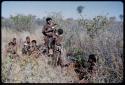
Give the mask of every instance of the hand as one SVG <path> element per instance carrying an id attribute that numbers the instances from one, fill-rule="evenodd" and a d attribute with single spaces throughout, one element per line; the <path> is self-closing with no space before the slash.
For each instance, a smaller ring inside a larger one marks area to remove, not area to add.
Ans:
<path id="1" fill-rule="evenodd" d="M 53 25 L 52 28 L 55 28 Z"/>
<path id="2" fill-rule="evenodd" d="M 55 27 L 57 24 L 54 24 Z"/>
<path id="3" fill-rule="evenodd" d="M 57 25 L 58 24 L 54 24 L 53 27 L 55 28 Z"/>

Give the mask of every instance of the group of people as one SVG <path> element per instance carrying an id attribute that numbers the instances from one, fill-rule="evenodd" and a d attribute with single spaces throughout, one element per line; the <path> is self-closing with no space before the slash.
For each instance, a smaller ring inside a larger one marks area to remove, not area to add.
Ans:
<path id="1" fill-rule="evenodd" d="M 61 43 L 63 39 L 62 34 L 63 34 L 63 30 L 62 29 L 58 29 L 57 31 L 56 27 L 59 26 L 52 21 L 52 20 L 53 19 L 48 17 L 46 20 L 46 24 L 43 28 L 42 32 L 44 36 L 44 41 L 45 41 L 44 45 L 48 48 L 48 54 L 51 55 L 52 55 L 54 50 L 53 50 L 55 47 L 55 45 L 59 47 L 61 47 Z"/>
<path id="2" fill-rule="evenodd" d="M 56 28 L 57 24 L 53 23 L 52 19 L 51 18 L 47 18 L 46 21 L 46 26 L 45 24 L 42 30 L 42 32 L 44 36 L 44 43 L 45 41 L 44 46 L 46 47 L 42 52 L 42 53 L 46 52 L 49 55 L 53 55 L 54 51 L 53 49 L 57 48 L 56 49 L 57 52 L 58 50 L 61 54 L 61 43 L 63 39 L 62 34 L 63 34 L 63 30 L 62 29 L 58 29 L 58 31 Z M 36 57 L 37 59 L 41 53 L 40 48 L 37 44 L 37 41 L 36 40 L 32 40 L 32 42 L 29 36 L 26 36 L 26 38 L 24 42 L 23 41 L 22 54 L 25 55 L 32 55 Z M 11 40 L 8 44 L 7 51 L 6 49 L 7 53 L 11 53 L 13 57 L 17 57 L 19 56 L 17 52 L 17 46 L 18 48 L 16 38 L 13 38 L 12 41 Z M 96 66 L 96 60 L 95 55 L 90 55 L 88 61 L 88 62 L 90 65 L 88 68 L 88 72 L 92 74 L 95 74 Z M 79 80 L 81 80 L 82 80 L 85 74 L 83 70 L 80 70 L 82 69 L 78 67 L 78 66 L 77 64 L 77 69 L 74 69 L 75 72 L 78 73 L 79 77 Z M 68 67 L 72 64 L 70 63 L 63 65 L 60 66 L 63 67 Z M 80 81 L 81 82 L 83 81 Z"/>
<path id="3" fill-rule="evenodd" d="M 38 57 L 40 53 L 39 54 L 39 50 L 36 40 L 34 40 L 30 41 L 30 37 L 28 36 L 27 35 L 26 39 L 23 44 L 22 50 L 22 54 L 31 55 L 31 54 L 35 54 L 36 56 L 37 57 Z M 18 47 L 17 43 L 16 38 L 13 38 L 12 41 L 9 42 L 7 47 L 6 52 L 12 55 L 12 57 L 18 57 L 19 56 L 17 52 L 17 47 Z"/>
<path id="4" fill-rule="evenodd" d="M 24 40 L 24 44 L 22 50 L 22 54 L 24 54 L 31 55 L 31 54 L 35 56 L 35 57 L 39 57 L 40 53 L 39 48 L 37 44 L 37 41 L 35 40 L 30 41 L 30 37 L 28 36 L 27 35 L 25 42 Z"/>
<path id="5" fill-rule="evenodd" d="M 55 49 L 61 52 L 61 44 L 63 37 L 62 38 L 63 30 L 61 29 L 56 30 L 58 29 L 56 29 L 57 25 L 58 24 L 55 24 L 52 20 L 52 18 L 48 18 L 50 17 L 46 18 L 46 23 L 43 27 L 42 32 L 44 36 L 44 40 L 45 44 L 44 42 L 44 47 L 47 47 L 42 51 L 45 52 L 49 55 L 53 55 L 54 51 L 54 50 L 52 49 L 57 48 Z M 38 44 L 37 46 L 37 41 L 35 40 L 30 41 L 30 37 L 28 36 L 27 35 L 26 39 L 23 44 L 22 50 L 22 54 L 31 55 L 31 54 L 35 54 L 35 55 L 37 58 L 40 54 L 40 50 Z M 12 38 L 14 39 L 10 42 L 8 44 L 7 52 L 13 54 L 13 56 L 19 56 L 17 53 L 17 43 L 16 38 Z M 56 48 L 55 46 L 56 44 Z"/>

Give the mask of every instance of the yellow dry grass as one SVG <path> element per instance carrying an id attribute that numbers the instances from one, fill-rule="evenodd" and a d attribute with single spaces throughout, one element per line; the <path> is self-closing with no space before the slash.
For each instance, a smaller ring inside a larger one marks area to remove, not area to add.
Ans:
<path id="1" fill-rule="evenodd" d="M 2 29 L 2 80 L 3 82 L 12 83 L 23 83 L 27 82 L 32 83 L 65 83 L 72 82 L 75 80 L 71 77 L 74 75 L 63 75 L 65 74 L 61 68 L 59 67 L 53 68 L 49 65 L 47 63 L 49 59 L 47 56 L 42 55 L 38 58 L 37 59 L 33 56 L 22 56 L 21 51 L 22 42 L 24 41 L 26 36 L 30 36 L 32 41 L 33 39 L 37 40 L 38 44 L 39 44 L 43 43 L 43 39 L 40 30 L 36 30 L 35 32 L 31 34 L 28 32 L 16 32 L 13 30 Z M 4 50 L 8 42 L 12 40 L 13 37 L 15 37 L 17 38 L 18 50 L 19 58 L 14 59 L 10 59 L 9 56 L 5 56 L 5 50 Z"/>

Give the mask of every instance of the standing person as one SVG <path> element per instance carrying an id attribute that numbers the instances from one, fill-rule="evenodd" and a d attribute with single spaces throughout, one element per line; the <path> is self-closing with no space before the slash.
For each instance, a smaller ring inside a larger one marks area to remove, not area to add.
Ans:
<path id="1" fill-rule="evenodd" d="M 55 40 L 55 44 L 58 46 L 61 46 L 61 41 L 62 43 L 63 39 L 62 33 L 63 35 L 63 30 L 62 29 L 58 29 L 54 36 Z"/>
<path id="2" fill-rule="evenodd" d="M 57 60 L 57 65 L 64 66 L 62 64 L 61 51 L 62 47 L 61 43 L 63 40 L 63 35 L 62 37 L 63 31 L 62 29 L 58 29 L 54 35 L 53 37 L 54 39 L 55 44 L 54 42 L 55 46 L 55 50 L 57 55 L 56 54 Z"/>
<path id="3" fill-rule="evenodd" d="M 55 28 L 57 25 L 58 24 L 54 24 L 52 20 L 52 18 L 48 18 L 50 17 L 46 18 L 46 23 L 43 28 L 42 32 L 44 36 L 44 41 L 45 41 L 44 45 L 48 48 L 48 52 L 49 54 L 53 54 L 52 45 L 51 45 L 53 41 L 53 37 L 55 29 Z"/>

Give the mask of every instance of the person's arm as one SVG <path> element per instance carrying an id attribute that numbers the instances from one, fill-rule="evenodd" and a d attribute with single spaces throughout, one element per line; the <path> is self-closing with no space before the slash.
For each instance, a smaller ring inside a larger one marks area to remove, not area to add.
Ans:
<path id="1" fill-rule="evenodd" d="M 45 27 L 44 25 L 42 32 L 45 36 L 49 35 L 50 32 L 53 32 L 53 29 L 48 29 L 50 28 L 52 28 L 46 25 Z"/>
<path id="2" fill-rule="evenodd" d="M 34 51 L 34 47 L 32 45 L 30 48 L 31 53 L 32 52 Z"/>
<path id="3" fill-rule="evenodd" d="M 26 40 L 23 44 L 23 48 L 26 48 L 28 44 L 27 45 Z"/>
<path id="4" fill-rule="evenodd" d="M 52 29 L 48 29 L 47 32 L 51 32 L 56 31 L 57 24 L 52 24 L 54 25 L 50 25 L 47 27 Z"/>
<path id="5" fill-rule="evenodd" d="M 55 32 L 56 32 L 56 28 L 58 25 L 57 24 L 53 24 L 52 28 L 54 31 Z"/>
<path id="6" fill-rule="evenodd" d="M 53 24 L 52 26 L 52 30 L 53 29 L 57 27 L 57 24 Z"/>
<path id="7" fill-rule="evenodd" d="M 10 52 L 10 48 L 8 46 L 6 49 L 6 53 Z"/>
<path id="8" fill-rule="evenodd" d="M 17 53 L 15 48 L 13 46 L 12 53 L 15 54 Z"/>
<path id="9" fill-rule="evenodd" d="M 14 46 L 14 49 L 17 54 L 17 46 L 18 45 Z"/>

